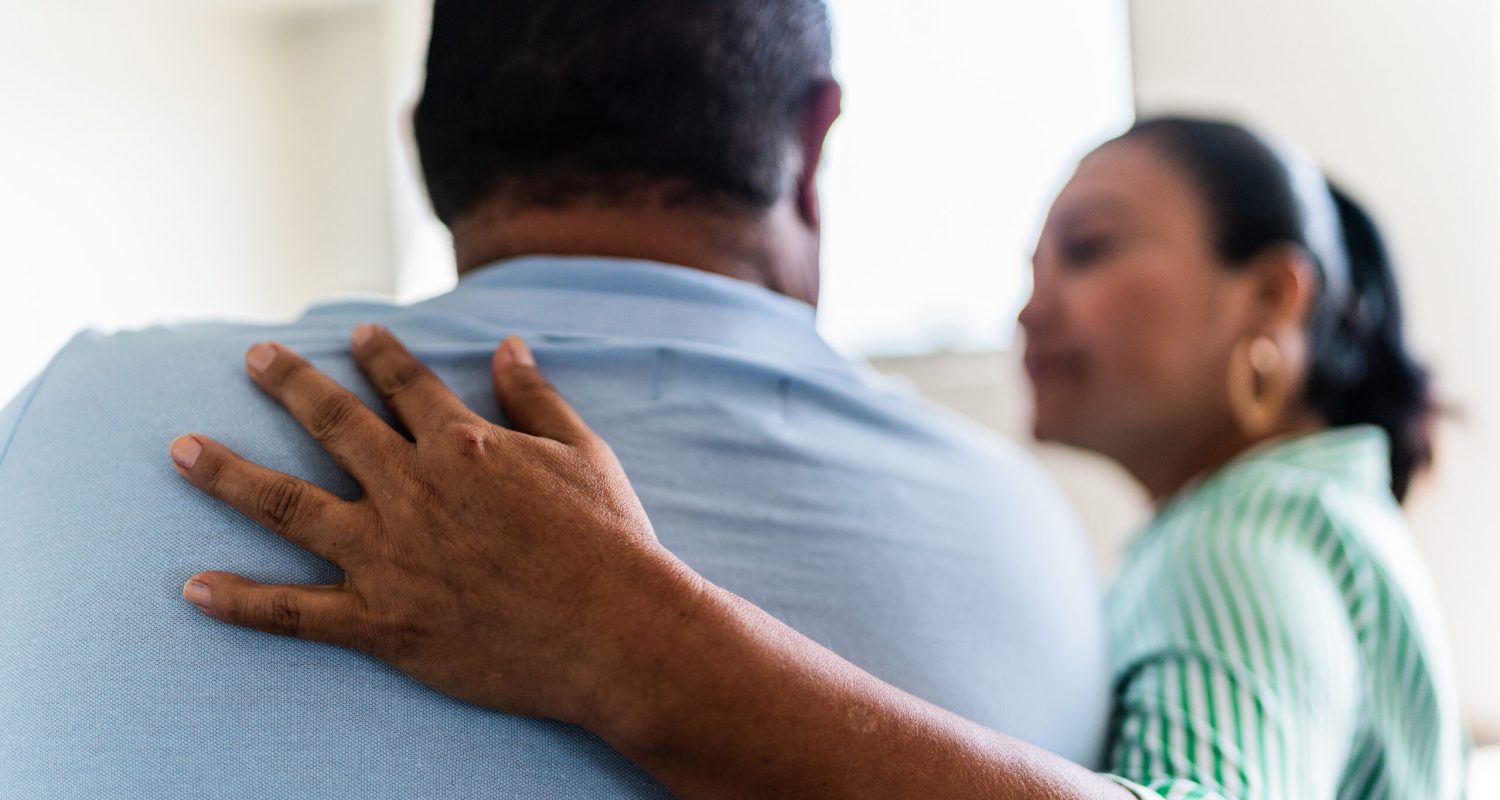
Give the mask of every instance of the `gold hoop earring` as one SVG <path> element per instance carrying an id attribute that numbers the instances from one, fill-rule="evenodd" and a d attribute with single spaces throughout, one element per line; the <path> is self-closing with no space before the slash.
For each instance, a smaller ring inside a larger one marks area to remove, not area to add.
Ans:
<path id="1" fill-rule="evenodd" d="M 1258 336 L 1241 340 L 1232 351 L 1229 372 L 1229 395 L 1230 407 L 1236 423 L 1244 435 L 1251 440 L 1259 440 L 1271 432 L 1284 412 L 1290 388 L 1290 378 L 1281 348 L 1269 336 Z"/>

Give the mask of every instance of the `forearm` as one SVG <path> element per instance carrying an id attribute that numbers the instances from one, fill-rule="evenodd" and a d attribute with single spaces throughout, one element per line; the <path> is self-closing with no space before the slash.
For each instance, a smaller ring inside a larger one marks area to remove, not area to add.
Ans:
<path id="1" fill-rule="evenodd" d="M 586 724 L 683 798 L 961 798 L 1130 798 L 1130 793 L 1108 780 L 1066 760 L 966 720 L 883 683 L 728 592 L 706 585 L 692 601 L 656 619 L 603 717 Z"/>

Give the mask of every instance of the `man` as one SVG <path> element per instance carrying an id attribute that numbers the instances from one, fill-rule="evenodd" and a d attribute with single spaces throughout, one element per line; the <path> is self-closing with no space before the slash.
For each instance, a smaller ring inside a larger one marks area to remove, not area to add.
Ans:
<path id="1" fill-rule="evenodd" d="M 419 305 L 330 304 L 285 327 L 209 325 L 76 339 L 0 417 L 0 797 L 622 798 L 667 796 L 661 787 L 586 732 L 556 723 L 504 716 L 449 700 L 356 653 L 220 626 L 180 602 L 181 580 L 206 564 L 276 583 L 336 583 L 338 571 L 196 492 L 173 473 L 164 448 L 178 432 L 201 430 L 256 460 L 353 497 L 357 487 L 297 424 L 244 378 L 241 356 L 255 342 L 275 338 L 377 405 L 346 353 L 351 329 L 375 321 L 398 333 L 474 410 L 495 419 L 489 357 L 502 337 L 524 334 L 547 373 L 622 460 L 665 546 L 707 579 L 742 596 L 880 678 L 957 713 L 1085 763 L 1094 761 L 1107 711 L 1107 681 L 1092 573 L 1077 530 L 1055 491 L 1016 448 L 875 381 L 831 352 L 813 330 L 818 288 L 817 163 L 838 109 L 825 11 L 819 0 L 438 1 L 424 97 L 415 121 L 432 204 L 453 233 L 461 284 L 453 293 Z"/>

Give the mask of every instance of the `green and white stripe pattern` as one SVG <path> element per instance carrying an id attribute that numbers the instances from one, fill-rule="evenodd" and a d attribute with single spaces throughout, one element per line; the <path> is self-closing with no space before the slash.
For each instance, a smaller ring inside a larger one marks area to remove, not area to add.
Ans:
<path id="1" fill-rule="evenodd" d="M 1116 661 L 1116 714 L 1108 759 L 1112 776 L 1144 798 L 1239 800 L 1363 800 L 1367 798 L 1446 800 L 1463 796 L 1466 745 L 1456 706 L 1446 643 L 1431 587 L 1390 490 L 1387 441 L 1381 430 L 1360 425 L 1301 437 L 1243 456 L 1168 505 L 1133 543 L 1110 595 L 1109 610 Z"/>

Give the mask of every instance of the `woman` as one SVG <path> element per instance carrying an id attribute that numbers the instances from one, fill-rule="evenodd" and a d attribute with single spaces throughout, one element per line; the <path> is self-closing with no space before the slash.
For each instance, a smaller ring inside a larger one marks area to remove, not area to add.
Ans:
<path id="1" fill-rule="evenodd" d="M 178 440 L 172 452 L 187 479 L 346 568 L 340 587 L 271 587 L 220 572 L 194 576 L 184 595 L 219 620 L 363 649 L 447 694 L 501 711 L 557 718 L 590 728 L 683 797 L 965 797 L 1450 798 L 1462 795 L 1463 749 L 1441 631 L 1396 505 L 1430 457 L 1428 380 L 1405 351 L 1394 278 L 1372 221 L 1306 162 L 1235 126 L 1181 118 L 1144 122 L 1087 157 L 1054 205 L 1035 254 L 1035 295 L 1021 316 L 1036 399 L 1036 436 L 1097 451 L 1123 464 L 1157 502 L 1157 515 L 1132 545 L 1110 602 L 1118 657 L 1117 708 L 1106 776 L 956 717 L 882 683 L 697 575 L 661 547 L 614 457 L 542 378 L 524 345 L 512 339 L 495 354 L 496 388 L 514 432 L 475 417 L 382 329 L 356 331 L 353 354 L 417 441 L 381 452 L 359 431 L 384 422 L 354 413 L 323 437 L 343 463 L 362 462 L 371 503 L 360 508 L 306 486 L 293 515 L 256 501 L 291 480 L 248 463 L 203 436 Z M 297 414 L 338 388 L 279 347 L 254 379 Z"/>

